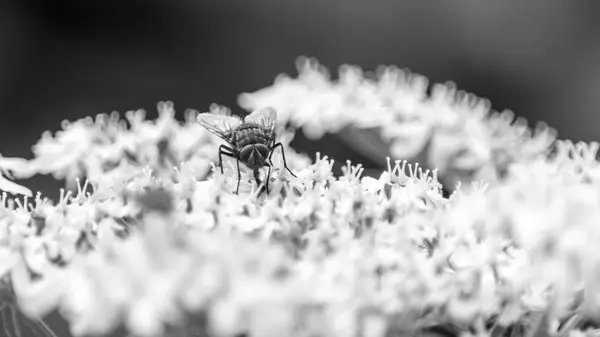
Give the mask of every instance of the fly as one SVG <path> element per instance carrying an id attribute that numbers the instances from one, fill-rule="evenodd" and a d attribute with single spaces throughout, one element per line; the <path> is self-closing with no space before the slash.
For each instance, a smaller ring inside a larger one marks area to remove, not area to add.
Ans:
<path id="1" fill-rule="evenodd" d="M 267 194 L 269 193 L 268 185 L 272 166 L 272 155 L 277 147 L 281 148 L 284 167 L 292 176 L 297 177 L 287 166 L 282 142 L 276 142 L 276 135 L 275 128 L 277 116 L 276 111 L 271 108 L 266 108 L 249 113 L 244 119 L 228 114 L 218 114 L 210 112 L 197 114 L 197 121 L 209 131 L 227 142 L 227 145 L 219 145 L 219 166 L 223 174 L 222 155 L 236 159 L 238 178 L 236 194 L 238 194 L 241 180 L 240 161 L 252 170 L 255 181 L 260 187 L 259 169 L 266 166 L 268 170 L 265 186 Z"/>

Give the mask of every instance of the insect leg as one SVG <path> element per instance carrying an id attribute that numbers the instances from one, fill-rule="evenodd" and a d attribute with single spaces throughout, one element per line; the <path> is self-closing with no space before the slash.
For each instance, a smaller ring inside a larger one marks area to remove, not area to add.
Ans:
<path id="1" fill-rule="evenodd" d="M 233 152 L 234 150 L 222 144 L 219 148 L 219 165 L 221 169 L 221 173 L 223 174 L 222 155 L 225 155 L 230 157 L 236 159 L 237 171 L 238 175 L 238 179 L 236 191 L 236 194 L 239 194 L 239 189 L 241 178 L 241 173 L 239 165 L 239 158 L 234 154 L 226 151 L 230 151 Z"/>
<path id="2" fill-rule="evenodd" d="M 253 172 L 255 180 L 257 184 L 257 188 L 259 187 L 261 182 L 259 176 L 259 171 L 258 169 L 254 169 Z"/>
<path id="3" fill-rule="evenodd" d="M 222 155 L 226 155 L 230 157 L 235 158 L 234 154 L 234 150 L 224 145 L 220 145 L 219 148 L 219 167 L 221 168 L 221 172 L 222 174 L 224 173 L 223 168 L 222 159 Z"/>
<path id="4" fill-rule="evenodd" d="M 241 178 L 241 174 L 239 164 L 239 159 L 236 159 L 237 168 L 238 174 L 238 179 L 236 191 L 236 194 L 239 194 L 239 190 Z"/>
<path id="5" fill-rule="evenodd" d="M 288 168 L 286 160 L 283 146 L 281 142 L 279 142 L 273 146 L 273 150 L 269 156 L 269 161 L 275 149 L 275 148 L 279 147 L 281 148 L 282 156 L 284 164 L 285 169 L 294 177 L 298 177 Z"/>
<path id="6" fill-rule="evenodd" d="M 265 167 L 266 165 L 268 168 L 267 179 L 266 177 L 265 187 L 267 195 L 269 194 L 269 184 L 271 171 L 271 167 L 272 167 L 269 163 L 265 163 Z"/>

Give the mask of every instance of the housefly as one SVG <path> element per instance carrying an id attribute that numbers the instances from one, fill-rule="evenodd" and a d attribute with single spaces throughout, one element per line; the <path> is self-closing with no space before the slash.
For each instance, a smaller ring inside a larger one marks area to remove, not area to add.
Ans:
<path id="1" fill-rule="evenodd" d="M 223 174 L 222 155 L 236 159 L 238 178 L 236 193 L 238 195 L 241 180 L 240 161 L 252 170 L 255 181 L 260 187 L 259 169 L 266 166 L 268 170 L 264 189 L 269 193 L 268 185 L 273 164 L 271 159 L 275 149 L 280 146 L 285 169 L 296 178 L 294 173 L 287 166 L 282 142 L 276 142 L 276 135 L 275 128 L 277 115 L 275 110 L 271 108 L 265 108 L 253 112 L 242 118 L 228 114 L 218 114 L 210 112 L 197 114 L 197 121 L 209 131 L 227 142 L 227 145 L 219 145 L 219 166 Z"/>

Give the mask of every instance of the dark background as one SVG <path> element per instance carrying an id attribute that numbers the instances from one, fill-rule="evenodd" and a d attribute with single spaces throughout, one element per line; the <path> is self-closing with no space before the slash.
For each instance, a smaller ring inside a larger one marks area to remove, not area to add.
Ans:
<path id="1" fill-rule="evenodd" d="M 255 0 L 251 1 L 153 0 L 113 0 L 91 1 L 61 0 L 6 0 L 0 4 L 0 104 L 2 115 L 0 126 L 0 153 L 5 156 L 31 157 L 31 148 L 45 129 L 58 130 L 63 119 L 75 119 L 99 113 L 145 108 L 151 117 L 157 116 L 155 105 L 160 100 L 174 100 L 180 118 L 185 108 L 204 110 L 214 101 L 237 109 L 237 95 L 271 85 L 276 75 L 283 72 L 296 76 L 295 61 L 299 55 L 315 56 L 335 74 L 342 63 L 351 63 L 372 70 L 379 64 L 393 64 L 427 76 L 431 82 L 455 81 L 460 88 L 490 99 L 497 110 L 510 109 L 532 122 L 542 120 L 559 130 L 561 138 L 590 141 L 600 139 L 600 29 L 600 3 L 596 1 L 563 1 L 553 0 L 519 1 L 444 1 L 426 2 L 339 0 Z M 340 158 L 360 159 L 338 144 L 326 142 L 308 146 L 305 141 L 300 149 L 312 153 L 317 150 Z M 31 187 L 47 193 L 59 186 L 40 179 L 39 184 Z M 365 163 L 374 167 L 384 163 Z"/>
<path id="2" fill-rule="evenodd" d="M 528 1 L 445 1 L 425 2 L 338 0 L 267 0 L 213 1 L 106 0 L 96 1 L 57 0 L 15 0 L 0 2 L 0 153 L 5 156 L 31 157 L 31 147 L 47 128 L 56 131 L 63 119 L 75 119 L 99 113 L 144 108 L 154 117 L 158 100 L 173 100 L 181 118 L 184 108 L 206 109 L 212 101 L 235 108 L 238 94 L 269 86 L 280 72 L 296 75 L 294 62 L 299 55 L 315 56 L 334 73 L 342 63 L 356 64 L 371 70 L 380 64 L 393 64 L 427 76 L 433 82 L 455 81 L 460 88 L 490 99 L 497 110 L 511 109 L 532 122 L 542 120 L 559 130 L 561 138 L 590 141 L 600 139 L 600 2 L 544 0 Z M 339 158 L 356 157 L 341 145 L 328 142 L 305 144 L 301 150 L 312 152 L 319 150 Z M 51 195 L 61 185 L 45 178 L 37 178 L 28 186 Z"/>

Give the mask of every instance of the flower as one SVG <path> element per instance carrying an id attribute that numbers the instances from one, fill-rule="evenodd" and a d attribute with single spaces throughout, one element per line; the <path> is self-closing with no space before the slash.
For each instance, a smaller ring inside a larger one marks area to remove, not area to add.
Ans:
<path id="1" fill-rule="evenodd" d="M 346 65 L 340 67 L 338 80 L 331 79 L 328 71 L 313 58 L 300 57 L 297 62 L 298 78 L 291 78 L 286 75 L 280 75 L 272 86 L 240 95 L 238 104 L 250 111 L 267 105 L 277 109 L 281 125 L 289 123 L 302 130 L 311 139 L 321 138 L 325 133 L 337 133 L 346 128 L 377 130 L 381 138 L 387 142 L 392 156 L 405 159 L 427 158 L 426 166 L 438 169 L 441 176 L 447 184 L 453 186 L 459 181 L 467 182 L 479 180 L 494 181 L 503 177 L 509 165 L 514 162 L 528 162 L 546 153 L 556 137 L 556 131 L 541 122 L 532 132 L 523 118 L 515 119 L 512 111 L 494 112 L 489 101 L 458 90 L 453 83 L 431 85 L 431 95 L 427 94 L 428 82 L 425 77 L 391 66 L 378 68 L 376 74 L 364 73 L 359 67 Z M 350 136 L 349 141 L 362 141 Z M 356 137 L 362 134 L 353 132 Z"/>
<path id="2" fill-rule="evenodd" d="M 39 195 L 12 199 L 5 192 L 0 200 L 0 279 L 3 292 L 15 293 L 12 300 L 25 315 L 38 320 L 51 311 L 60 311 L 74 335 L 107 334 L 119 326 L 138 336 L 181 334 L 216 335 L 245 334 L 255 336 L 319 335 L 326 336 L 416 334 L 450 326 L 456 333 L 501 334 L 503 328 L 534 333 L 528 320 L 538 311 L 544 312 L 543 328 L 561 334 L 584 327 L 584 318 L 596 318 L 600 308 L 598 293 L 600 197 L 598 143 L 554 142 L 554 131 L 542 124 L 533 131 L 510 112 L 495 113 L 487 101 L 456 90 L 453 84 L 435 85 L 428 96 L 426 78 L 392 67 L 381 67 L 375 76 L 352 66 L 341 67 L 340 80 L 333 80 L 315 60 L 302 60 L 299 79 L 279 78 L 274 86 L 239 98 L 249 105 L 270 103 L 281 108 L 280 123 L 302 128 L 313 137 L 350 127 L 377 130 L 405 160 L 387 159 L 387 169 L 378 178 L 362 177 L 363 166 L 346 162 L 340 178 L 333 173 L 333 160 L 317 152 L 314 162 L 288 147 L 295 130 L 279 132 L 292 175 L 283 166 L 283 152 L 273 153 L 273 166 L 260 172 L 270 189 L 266 194 L 243 167 L 240 173 L 232 160 L 225 162 L 223 172 L 213 164 L 218 155 L 216 139 L 194 122 L 195 113 L 189 110 L 183 123 L 176 120 L 172 102 L 158 103 L 159 119 L 147 121 L 143 111 L 104 115 L 63 124 L 63 131 L 42 137 L 31 161 L 0 157 L 0 171 L 8 177 L 23 178 L 39 172 L 67 179 L 73 190 L 63 190 L 56 204 Z M 417 154 L 439 168 L 431 170 L 408 158 Z M 443 195 L 441 182 L 458 186 L 449 198 Z M 27 192 L 0 180 L 0 187 Z M 210 109 L 219 114 L 228 110 L 215 104 Z"/>
<path id="3" fill-rule="evenodd" d="M 14 194 L 24 195 L 32 198 L 32 193 L 30 189 L 27 188 L 9 180 L 7 178 L 11 178 L 11 173 L 15 174 L 19 177 L 27 177 L 31 175 L 31 170 L 26 160 L 19 158 L 7 158 L 0 155 L 0 190 Z"/>

